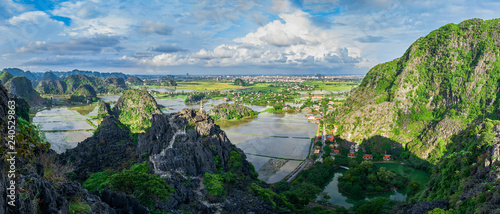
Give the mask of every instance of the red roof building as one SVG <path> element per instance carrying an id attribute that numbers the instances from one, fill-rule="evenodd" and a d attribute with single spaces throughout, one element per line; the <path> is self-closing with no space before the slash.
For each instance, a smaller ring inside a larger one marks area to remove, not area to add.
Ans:
<path id="1" fill-rule="evenodd" d="M 373 158 L 373 156 L 369 154 L 365 154 L 364 156 L 363 154 L 363 159 L 368 160 L 374 159 Z"/>
<path id="2" fill-rule="evenodd" d="M 334 136 L 328 136 L 327 139 L 328 140 L 332 142 L 333 142 L 334 138 Z"/>
<path id="3" fill-rule="evenodd" d="M 333 150 L 333 154 L 339 154 L 341 152 L 338 150 Z"/>
<path id="4" fill-rule="evenodd" d="M 384 155 L 383 159 L 386 160 L 390 160 L 391 159 L 391 155 Z"/>
<path id="5" fill-rule="evenodd" d="M 355 153 L 351 152 L 352 153 L 348 153 L 348 157 L 353 158 L 355 157 Z"/>

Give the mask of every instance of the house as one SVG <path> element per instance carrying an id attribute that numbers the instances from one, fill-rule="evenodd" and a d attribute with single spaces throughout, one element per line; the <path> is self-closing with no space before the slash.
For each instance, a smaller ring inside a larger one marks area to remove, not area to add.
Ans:
<path id="1" fill-rule="evenodd" d="M 363 159 L 368 160 L 374 159 L 373 158 L 373 156 L 369 154 L 365 154 L 364 156 L 363 154 Z"/>
<path id="2" fill-rule="evenodd" d="M 319 154 L 320 150 L 318 149 L 316 149 L 313 154 Z"/>
<path id="3" fill-rule="evenodd" d="M 348 153 L 348 157 L 350 158 L 354 158 L 355 157 L 355 153 L 351 152 L 352 153 Z"/>
<path id="4" fill-rule="evenodd" d="M 230 99 L 226 97 L 224 97 L 223 100 L 224 102 L 228 102 Z"/>
<path id="5" fill-rule="evenodd" d="M 327 135 L 327 140 L 330 140 L 328 141 L 333 142 L 334 138 L 334 136 L 333 135 L 329 135 L 328 137 Z"/>
<path id="6" fill-rule="evenodd" d="M 340 153 L 340 151 L 338 150 L 333 150 L 333 154 L 336 155 Z"/>
<path id="7" fill-rule="evenodd" d="M 329 105 L 331 105 L 335 103 L 333 101 L 329 101 L 328 104 Z"/>
<path id="8" fill-rule="evenodd" d="M 309 115 L 308 118 L 308 120 L 314 120 L 315 118 L 315 116 L 313 115 Z"/>
<path id="9" fill-rule="evenodd" d="M 328 146 L 333 149 L 335 147 L 333 146 L 335 145 L 331 144 Z"/>
<path id="10" fill-rule="evenodd" d="M 383 159 L 387 161 L 391 159 L 391 155 L 384 155 Z"/>
<path id="11" fill-rule="evenodd" d="M 320 146 L 316 146 L 316 149 L 321 149 L 321 147 Z"/>
<path id="12" fill-rule="evenodd" d="M 282 110 L 288 110 L 292 109 L 288 106 L 286 106 L 282 108 L 284 109 Z"/>

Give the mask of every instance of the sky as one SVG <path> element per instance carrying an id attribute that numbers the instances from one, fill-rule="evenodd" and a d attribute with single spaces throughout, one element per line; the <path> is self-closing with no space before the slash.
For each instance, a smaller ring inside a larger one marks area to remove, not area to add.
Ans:
<path id="1" fill-rule="evenodd" d="M 16 67 L 34 72 L 57 71 L 67 71 L 75 69 L 108 72 L 122 72 L 127 74 L 220 75 L 265 75 L 269 74 L 300 75 L 318 74 L 329 75 L 352 74 L 365 74 L 375 65 L 400 57 L 415 40 L 448 23 L 456 23 L 473 18 L 489 19 L 500 18 L 500 1 L 458 0 L 454 1 L 416 0 L 195 0 L 144 1 L 140 0 L 89 0 L 85 1 L 49 0 L 0 0 L 0 33 L 0 68 Z"/>

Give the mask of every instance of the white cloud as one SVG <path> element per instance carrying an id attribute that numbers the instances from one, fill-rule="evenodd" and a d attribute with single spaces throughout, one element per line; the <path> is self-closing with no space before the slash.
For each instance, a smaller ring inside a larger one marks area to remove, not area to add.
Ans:
<path id="1" fill-rule="evenodd" d="M 332 67 L 336 67 L 346 65 L 355 66 L 359 63 L 366 62 L 361 57 L 360 49 L 355 47 L 349 47 L 341 46 L 340 38 L 335 36 L 336 32 L 332 29 L 326 29 L 318 27 L 311 23 L 309 14 L 302 11 L 297 10 L 292 13 L 284 13 L 279 16 L 283 21 L 277 20 L 273 21 L 259 28 L 243 37 L 234 39 L 232 44 L 222 44 L 211 50 L 202 49 L 193 54 L 188 54 L 183 57 L 177 54 L 162 54 L 155 57 L 149 63 L 155 65 L 165 66 L 172 65 L 179 65 L 184 63 L 211 66 L 259 65 L 271 65 L 275 63 L 286 64 L 293 66 L 301 66 L 314 65 Z"/>
<path id="2" fill-rule="evenodd" d="M 62 31 L 65 23 L 51 19 L 47 13 L 40 11 L 29 11 L 13 17 L 6 21 L 11 35 L 16 35 L 17 39 L 32 41 L 33 39 L 40 40 L 45 40 L 53 37 L 57 35 Z"/>
<path id="3" fill-rule="evenodd" d="M 142 22 L 141 27 L 137 30 L 141 33 L 146 34 L 152 34 L 167 35 L 171 35 L 173 29 L 165 24 L 166 23 L 158 22 L 154 22 L 150 20 L 149 20 Z"/>

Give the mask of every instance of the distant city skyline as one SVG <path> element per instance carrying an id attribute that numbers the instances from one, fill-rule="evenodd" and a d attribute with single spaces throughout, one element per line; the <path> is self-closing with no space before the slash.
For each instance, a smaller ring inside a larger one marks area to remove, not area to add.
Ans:
<path id="1" fill-rule="evenodd" d="M 0 7 L 3 12 L 0 16 L 0 28 L 3 37 L 0 41 L 0 68 L 15 67 L 34 72 L 55 71 L 69 71 L 74 69 L 104 72 L 121 72 L 127 74 L 176 75 L 271 75 L 275 74 L 292 75 L 305 75 L 320 74 L 327 75 L 366 74 L 374 65 L 400 57 L 415 40 L 448 23 L 458 23 L 471 18 L 491 19 L 499 18 L 500 2 L 491 1 L 365 0 L 328 0 L 218 1 L 200 0 L 166 1 L 108 0 L 71 1 L 61 0 L 42 1 L 22 0 L 0 0 Z"/>

